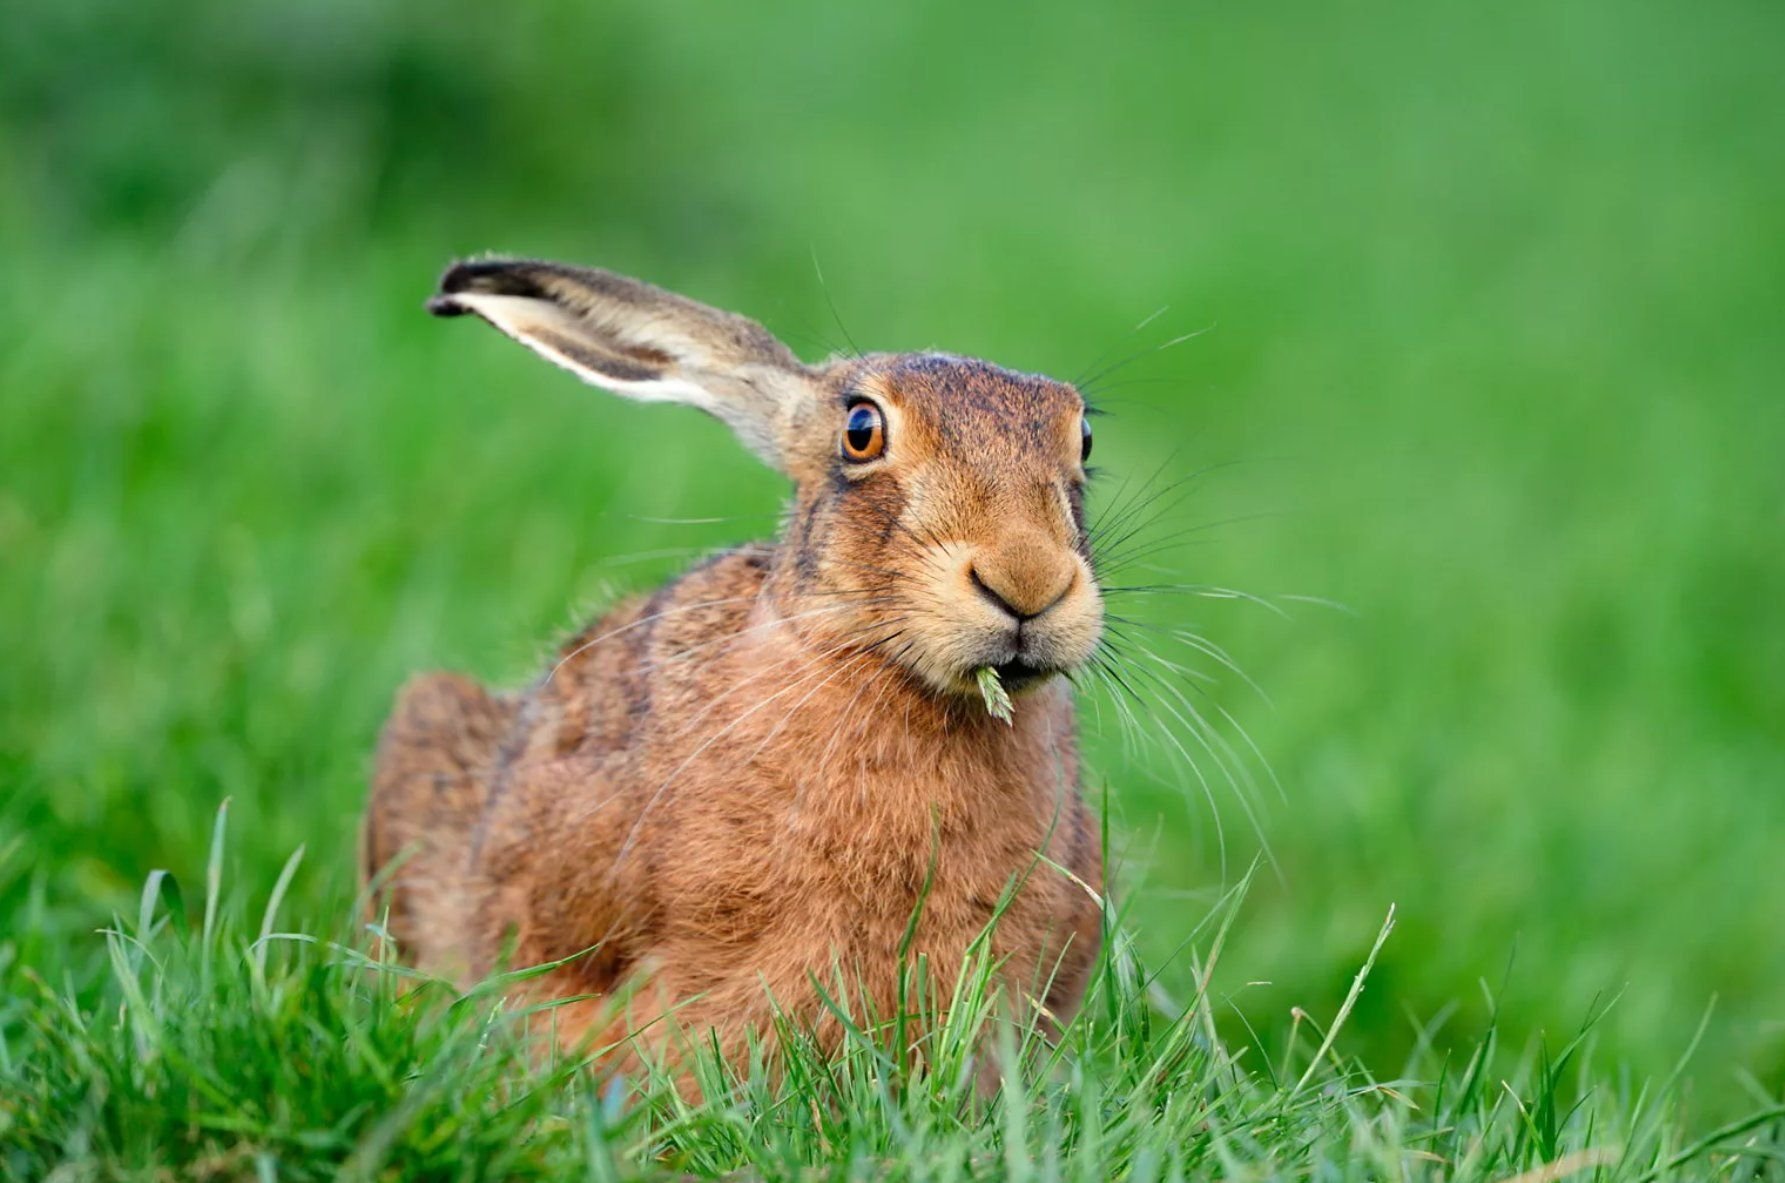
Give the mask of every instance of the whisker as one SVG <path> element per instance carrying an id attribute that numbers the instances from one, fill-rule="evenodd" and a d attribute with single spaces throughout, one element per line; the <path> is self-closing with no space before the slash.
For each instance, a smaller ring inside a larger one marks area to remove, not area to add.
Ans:
<path id="1" fill-rule="evenodd" d="M 1292 619 L 1287 612 L 1268 598 L 1236 589 L 1211 584 L 1183 583 L 1103 587 L 1104 594 L 1126 594 L 1145 595 L 1184 594 L 1219 600 L 1240 600 L 1262 607 L 1285 620 Z"/>
<path id="2" fill-rule="evenodd" d="M 1274 709 L 1275 704 L 1259 684 L 1221 647 L 1196 632 L 1121 617 L 1123 625 L 1144 629 L 1177 641 L 1214 660 L 1242 680 L 1268 706 Z M 1169 665 L 1177 672 L 1202 680 L 1211 680 L 1206 674 L 1170 662 L 1161 656 L 1148 651 L 1146 656 Z"/>
<path id="3" fill-rule="evenodd" d="M 838 329 L 843 335 L 853 356 L 858 360 L 864 355 L 848 331 L 837 309 L 819 263 L 815 244 L 811 249 L 811 255 L 814 271 L 827 306 Z"/>
<path id="4" fill-rule="evenodd" d="M 696 525 L 725 524 L 737 522 L 753 522 L 774 521 L 778 515 L 763 514 L 699 517 L 671 517 L 627 514 L 623 516 L 628 520 L 647 524 L 662 525 Z"/>
<path id="5" fill-rule="evenodd" d="M 1181 704 L 1188 716 L 1179 712 L 1168 700 L 1160 703 L 1190 734 L 1220 769 L 1246 816 L 1265 859 L 1280 875 L 1280 867 L 1255 809 L 1253 799 L 1255 786 L 1249 791 L 1240 781 L 1250 782 L 1250 776 L 1241 765 L 1238 776 L 1216 746 L 1225 742 L 1183 693 L 1164 678 L 1143 669 L 1148 682 L 1167 692 Z"/>
<path id="6" fill-rule="evenodd" d="M 1158 733 L 1176 752 L 1183 764 L 1195 778 L 1207 805 L 1210 819 L 1215 829 L 1222 882 L 1228 879 L 1227 845 L 1224 820 L 1211 783 L 1199 764 L 1168 727 L 1161 726 Z M 1108 659 L 1099 656 L 1098 667 L 1135 704 L 1157 721 L 1158 717 L 1150 701 L 1141 697 L 1125 680 L 1115 673 Z"/>
<path id="7" fill-rule="evenodd" d="M 1162 305 L 1135 325 L 1115 343 L 1107 347 L 1070 382 L 1075 387 L 1082 388 L 1086 382 L 1086 376 L 1093 373 L 1109 359 L 1120 343 L 1124 343 L 1152 323 L 1169 310 L 1169 305 Z"/>

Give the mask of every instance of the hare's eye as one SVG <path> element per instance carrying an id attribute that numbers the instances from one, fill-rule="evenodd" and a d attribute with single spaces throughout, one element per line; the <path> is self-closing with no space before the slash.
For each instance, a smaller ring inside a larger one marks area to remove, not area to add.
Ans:
<path id="1" fill-rule="evenodd" d="M 884 419 L 879 407 L 870 401 L 862 400 L 849 405 L 842 437 L 842 451 L 847 458 L 854 461 L 867 461 L 877 458 L 884 452 L 886 440 Z"/>
<path id="2" fill-rule="evenodd" d="M 1081 464 L 1087 461 L 1092 452 L 1093 440 L 1093 434 L 1088 418 L 1081 416 Z"/>

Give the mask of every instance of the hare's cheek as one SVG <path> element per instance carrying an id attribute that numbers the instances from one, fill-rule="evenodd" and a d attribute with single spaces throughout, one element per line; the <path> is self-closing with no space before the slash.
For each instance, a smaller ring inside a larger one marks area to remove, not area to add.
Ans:
<path id="1" fill-rule="evenodd" d="M 962 629 L 954 622 L 944 618 L 934 618 L 919 629 L 916 635 L 916 646 L 926 658 L 948 673 L 950 677 L 974 659 L 978 638 L 970 632 Z"/>
<path id="2" fill-rule="evenodd" d="M 983 662 L 978 658 L 980 643 L 976 635 L 963 632 L 958 626 L 944 619 L 932 617 L 908 629 L 908 634 L 894 650 L 895 659 L 932 688 L 941 692 L 953 692 L 962 689 L 964 673 Z"/>
<path id="3" fill-rule="evenodd" d="M 1103 609 L 1100 597 L 1093 593 L 1060 605 L 1047 628 L 1036 633 L 1037 656 L 1045 658 L 1048 663 L 1063 669 L 1075 668 L 1090 660 L 1102 637 L 1103 623 Z"/>

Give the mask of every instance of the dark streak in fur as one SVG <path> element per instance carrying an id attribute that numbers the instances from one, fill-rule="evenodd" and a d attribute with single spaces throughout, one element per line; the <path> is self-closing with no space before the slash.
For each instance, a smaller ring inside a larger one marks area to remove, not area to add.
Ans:
<path id="1" fill-rule="evenodd" d="M 1085 505 L 1085 486 L 1079 482 L 1071 482 L 1066 487 L 1067 497 L 1071 510 L 1072 519 L 1077 531 L 1076 550 L 1089 563 L 1092 559 L 1091 548 L 1091 535 L 1087 527 Z"/>
<path id="2" fill-rule="evenodd" d="M 681 578 L 662 585 L 645 603 L 640 618 L 643 622 L 633 643 L 640 652 L 649 652 L 664 606 L 672 597 Z M 627 671 L 625 690 L 628 715 L 635 723 L 647 716 L 651 702 L 651 687 L 647 671 L 635 666 Z"/>
<path id="3" fill-rule="evenodd" d="M 803 583 L 810 583 L 816 580 L 819 574 L 819 562 L 813 543 L 820 502 L 813 500 L 804 507 L 798 522 L 798 537 L 794 540 L 795 569 Z"/>
<path id="4" fill-rule="evenodd" d="M 621 381 L 636 382 L 656 381 L 663 376 L 663 368 L 639 364 L 603 351 L 593 349 L 575 340 L 541 330 L 535 333 L 539 340 L 586 368 Z M 655 350 L 628 350 L 636 355 L 650 354 L 667 360 L 666 356 Z"/>

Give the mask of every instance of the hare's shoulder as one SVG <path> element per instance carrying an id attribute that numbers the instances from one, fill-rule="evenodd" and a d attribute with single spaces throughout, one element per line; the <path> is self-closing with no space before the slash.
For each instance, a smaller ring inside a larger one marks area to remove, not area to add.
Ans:
<path id="1" fill-rule="evenodd" d="M 592 746 L 611 749 L 627 746 L 638 724 L 651 714 L 655 689 L 666 679 L 676 680 L 680 667 L 737 635 L 744 627 L 768 572 L 772 551 L 754 543 L 716 553 L 651 593 L 622 600 L 562 644 L 535 689 L 535 696 L 547 716 L 555 716 L 558 750 Z"/>

